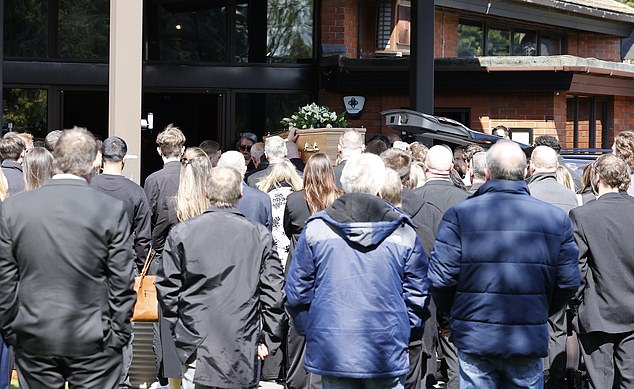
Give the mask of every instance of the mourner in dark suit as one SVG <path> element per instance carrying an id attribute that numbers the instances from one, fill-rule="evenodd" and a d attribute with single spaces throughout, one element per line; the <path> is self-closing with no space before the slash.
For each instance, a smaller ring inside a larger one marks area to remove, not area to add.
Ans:
<path id="1" fill-rule="evenodd" d="M 334 168 L 335 182 L 338 188 L 341 188 L 341 175 L 347 159 L 360 154 L 364 152 L 365 148 L 364 141 L 364 135 L 353 129 L 345 131 L 339 138 L 338 146 L 339 162 Z"/>
<path id="2" fill-rule="evenodd" d="M 24 187 L 24 180 L 23 175 L 22 162 L 26 148 L 24 141 L 15 133 L 9 132 L 0 139 L 0 156 L 3 159 L 1 167 L 3 172 L 6 177 L 8 183 L 10 196 L 16 194 L 22 191 Z"/>
<path id="3" fill-rule="evenodd" d="M 257 188 L 257 184 L 271 173 L 274 165 L 284 160 L 287 156 L 288 150 L 286 142 L 292 142 L 288 139 L 285 140 L 278 136 L 271 136 L 266 139 L 265 144 L 265 154 L 269 163 L 267 167 L 252 174 L 247 178 L 247 184 L 253 188 Z M 294 163 L 291 161 L 296 168 L 296 172 L 301 178 L 302 172 L 297 169 L 297 162 Z M 288 157 L 297 157 L 295 155 Z M 298 158 L 292 158 L 296 160 Z"/>
<path id="4" fill-rule="evenodd" d="M 74 388 L 115 388 L 119 383 L 122 360 L 121 349 L 129 340 L 131 333 L 130 319 L 135 299 L 133 288 L 133 255 L 129 224 L 123 203 L 90 187 L 85 178 L 90 176 L 97 150 L 94 137 L 83 128 L 65 131 L 55 149 L 55 169 L 60 172 L 38 189 L 11 197 L 4 202 L 0 220 L 0 324 L 4 338 L 15 348 L 20 388 L 63 388 L 65 380 Z"/>
<path id="5" fill-rule="evenodd" d="M 573 223 L 576 243 L 579 247 L 579 265 L 581 273 L 581 286 L 576 296 L 580 304 L 578 308 L 578 331 L 581 348 L 590 379 L 592 388 L 634 388 L 634 241 L 631 236 L 634 229 L 634 199 L 625 193 L 630 184 L 630 177 L 626 163 L 615 155 L 607 154 L 598 159 L 593 167 L 599 196 L 597 200 L 572 210 L 570 214 Z"/>
<path id="6" fill-rule="evenodd" d="M 267 227 L 271 232 L 273 223 L 272 218 L 272 209 L 271 198 L 266 194 L 256 189 L 250 187 L 243 182 L 242 185 L 242 197 L 238 202 L 236 208 L 250 220 L 261 224 Z M 244 177 L 246 170 L 243 155 L 236 151 L 227 151 L 221 155 L 217 166 L 233 168 Z"/>
<path id="7" fill-rule="evenodd" d="M 240 196 L 242 176 L 232 168 L 218 167 L 213 169 L 207 191 L 211 206 L 204 214 L 174 227 L 168 237 L 164 252 L 164 259 L 158 273 L 157 289 L 165 317 L 169 324 L 176 341 L 177 352 L 180 362 L 186 366 L 182 384 L 184 389 L 216 387 L 227 388 L 252 388 L 258 385 L 258 359 L 263 359 L 280 346 L 283 317 L 283 275 L 281 262 L 273 245 L 272 235 L 264 226 L 250 221 L 234 207 Z M 229 241 L 241 244 L 226 245 Z"/>
<path id="8" fill-rule="evenodd" d="M 152 248 L 155 252 L 153 261 L 149 271 L 154 274 L 160 262 L 165 241 L 170 230 L 178 221 L 175 208 L 175 198 L 178 191 L 181 165 L 180 159 L 185 150 L 184 144 L 186 140 L 184 134 L 176 127 L 170 124 L 156 137 L 157 151 L 163 160 L 165 166 L 160 170 L 155 172 L 146 178 L 144 185 L 144 189 L 149 203 L 151 214 L 152 242 Z M 157 366 L 159 382 L 163 385 L 167 384 L 167 378 L 180 378 L 182 373 L 179 362 L 176 357 L 174 343 L 167 324 L 163 318 L 159 304 L 159 324 L 155 328 L 154 347 L 157 360 Z"/>

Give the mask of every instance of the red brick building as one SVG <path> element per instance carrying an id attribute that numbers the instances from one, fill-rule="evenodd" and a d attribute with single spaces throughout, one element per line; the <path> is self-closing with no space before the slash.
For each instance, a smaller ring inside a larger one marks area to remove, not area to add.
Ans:
<path id="1" fill-rule="evenodd" d="M 436 0 L 434 51 L 435 59 L 435 113 L 456 119 L 476 130 L 487 132 L 499 124 L 512 128 L 520 140 L 546 134 L 558 136 L 565 147 L 610 147 L 614 134 L 634 126 L 634 65 L 629 64 L 634 24 L 634 9 L 612 0 L 566 1 L 536 0 L 504 0 L 496 3 L 476 0 Z M 369 133 L 389 133 L 379 114 L 383 110 L 410 106 L 409 64 L 411 15 L 409 0 L 323 0 L 321 4 L 321 41 L 322 49 L 320 102 L 338 111 L 345 109 L 342 97 L 346 95 L 363 95 L 367 103 L 359 119 L 350 121 L 350 125 L 367 127 Z"/>

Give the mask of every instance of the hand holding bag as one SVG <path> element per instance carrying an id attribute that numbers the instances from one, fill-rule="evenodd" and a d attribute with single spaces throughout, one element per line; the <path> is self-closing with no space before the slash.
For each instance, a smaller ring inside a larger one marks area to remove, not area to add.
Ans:
<path id="1" fill-rule="evenodd" d="M 140 276 L 135 277 L 134 289 L 137 294 L 137 299 L 132 317 L 132 321 L 139 322 L 153 322 L 158 321 L 158 308 L 157 293 L 155 284 L 156 280 L 156 276 L 147 275 L 148 268 L 152 261 L 153 257 L 154 251 L 150 249 Z"/>

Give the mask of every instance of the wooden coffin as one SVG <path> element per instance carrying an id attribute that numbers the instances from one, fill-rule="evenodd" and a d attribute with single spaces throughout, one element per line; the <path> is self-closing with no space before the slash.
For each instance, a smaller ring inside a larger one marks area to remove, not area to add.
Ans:
<path id="1" fill-rule="evenodd" d="M 352 128 L 319 128 L 315 129 L 297 129 L 296 133 L 298 136 L 296 143 L 302 159 L 305 163 L 314 153 L 323 153 L 329 156 L 333 164 L 336 164 L 338 153 L 338 144 L 340 136 L 347 130 L 352 130 Z M 366 128 L 353 128 L 365 137 Z M 288 132 L 274 134 L 286 139 Z"/>

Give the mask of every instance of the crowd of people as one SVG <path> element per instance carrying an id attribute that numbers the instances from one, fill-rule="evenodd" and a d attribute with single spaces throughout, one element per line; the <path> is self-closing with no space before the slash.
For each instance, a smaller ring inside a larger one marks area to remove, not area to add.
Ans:
<path id="1" fill-rule="evenodd" d="M 243 132 L 232 151 L 211 140 L 186 148 L 185 134 L 170 124 L 156 138 L 157 152 L 165 164 L 140 186 L 124 177 L 127 143 L 116 135 L 99 142 L 84 128 L 52 132 L 40 143 L 27 134 L 9 133 L 0 139 L 0 334 L 0 389 L 7 389 L 14 360 L 21 388 L 130 388 L 129 372 L 133 360 L 131 315 L 135 302 L 134 279 L 149 261 L 150 274 L 156 275 L 158 319 L 153 328 L 157 379 L 151 388 L 255 388 L 263 381 L 273 381 L 288 388 L 433 388 L 442 379 L 448 389 L 527 388 L 566 388 L 575 378 L 582 359 L 590 388 L 634 388 L 634 244 L 629 235 L 634 229 L 634 131 L 616 135 L 612 153 L 601 156 L 579 176 L 561 161 L 559 140 L 550 136 L 537 137 L 529 155 L 499 127 L 500 140 L 490 147 L 411 144 L 379 135 L 367 141 L 356 129 L 345 130 L 339 139 L 337 161 L 319 152 L 302 161 L 293 130 L 286 139 L 271 135 L 261 142 L 255 134 Z"/>

